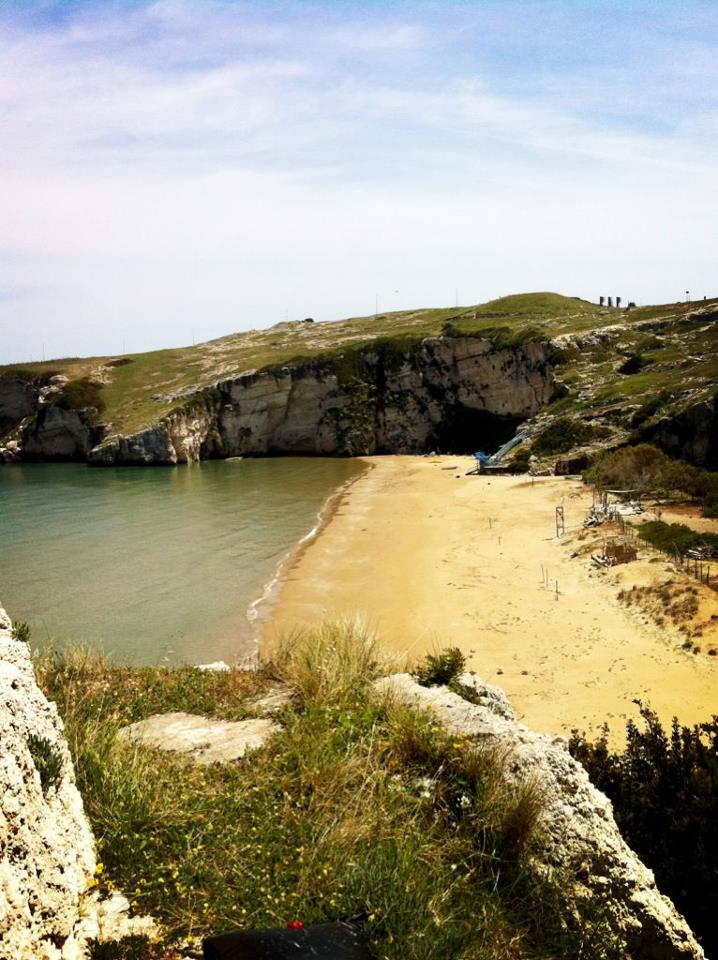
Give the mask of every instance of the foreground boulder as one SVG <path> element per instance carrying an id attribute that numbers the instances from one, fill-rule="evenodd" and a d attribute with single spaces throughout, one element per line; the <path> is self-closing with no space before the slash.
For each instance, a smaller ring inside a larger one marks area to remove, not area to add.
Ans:
<path id="1" fill-rule="evenodd" d="M 376 688 L 434 713 L 453 734 L 466 735 L 506 756 L 506 776 L 517 783 L 529 779 L 538 782 L 543 790 L 545 809 L 541 849 L 534 864 L 538 871 L 562 870 L 576 878 L 573 888 L 566 891 L 565 905 L 567 919 L 582 915 L 585 908 L 597 903 L 603 907 L 613 935 L 623 942 L 626 960 L 705 960 L 705 956 L 687 924 L 670 900 L 658 891 L 653 875 L 624 841 L 615 821 L 609 799 L 592 785 L 583 766 L 571 757 L 564 739 L 535 733 L 518 722 L 502 691 L 467 674 L 460 678 L 476 704 L 444 687 L 422 687 L 407 673 L 379 679 Z"/>
<path id="2" fill-rule="evenodd" d="M 153 933 L 155 928 L 150 918 L 128 919 L 129 901 L 117 894 L 101 902 L 93 886 L 97 865 L 94 839 L 76 784 L 71 758 L 57 711 L 37 686 L 27 644 L 13 637 L 11 621 L 0 607 L 0 959 L 9 960 L 76 960 L 86 957 L 89 939 L 117 939 L 132 933 Z"/>
<path id="3" fill-rule="evenodd" d="M 185 755 L 196 763 L 207 764 L 230 762 L 241 758 L 249 751 L 259 749 L 281 728 L 269 719 L 255 718 L 238 721 L 223 721 L 182 712 L 153 715 L 153 716 L 125 727 L 119 732 L 122 738 L 171 752 Z"/>
<path id="4" fill-rule="evenodd" d="M 36 683 L 27 644 L 13 638 L 11 624 L 4 611 L 0 610 L 0 728 L 2 735 L 0 758 L 0 955 L 4 957 L 67 958 L 81 955 L 74 931 L 81 913 L 81 898 L 92 882 L 96 866 L 94 841 L 75 782 L 71 759 L 55 706 L 47 701 Z"/>

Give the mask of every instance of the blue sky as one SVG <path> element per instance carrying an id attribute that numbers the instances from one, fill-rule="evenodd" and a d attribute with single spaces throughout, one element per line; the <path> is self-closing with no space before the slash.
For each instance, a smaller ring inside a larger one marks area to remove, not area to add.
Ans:
<path id="1" fill-rule="evenodd" d="M 4 2 L 0 10 L 0 362 L 66 354 L 113 353 L 180 344 L 304 316 L 327 319 L 372 312 L 378 295 L 380 310 L 454 303 L 473 303 L 510 292 L 549 289 L 596 299 L 601 292 L 648 303 L 717 293 L 718 3 L 611 0 L 464 2 L 236 2 L 228 0 L 158 0 L 154 2 Z"/>

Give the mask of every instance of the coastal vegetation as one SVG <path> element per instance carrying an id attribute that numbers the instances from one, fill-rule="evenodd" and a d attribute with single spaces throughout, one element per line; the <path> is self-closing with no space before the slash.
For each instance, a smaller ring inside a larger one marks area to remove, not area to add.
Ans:
<path id="1" fill-rule="evenodd" d="M 105 410 L 105 403 L 102 393 L 102 385 L 92 380 L 88 377 L 83 377 L 76 380 L 72 380 L 63 385 L 55 401 L 60 408 L 68 410 L 78 410 L 92 408 L 99 414 Z"/>
<path id="2" fill-rule="evenodd" d="M 568 452 L 574 448 L 597 440 L 601 440 L 611 435 L 611 431 L 604 426 L 591 424 L 565 416 L 555 420 L 538 435 L 532 444 L 532 451 L 539 456 L 555 454 Z"/>
<path id="3" fill-rule="evenodd" d="M 595 785 L 611 798 L 616 819 L 625 839 L 655 873 L 658 885 L 673 901 L 686 918 L 710 957 L 718 955 L 718 890 L 715 879 L 718 868 L 718 715 L 701 724 L 686 728 L 675 720 L 667 731 L 653 710 L 639 701 L 641 723 L 628 720 L 624 750 L 611 749 L 608 726 L 596 741 L 574 730 L 570 742 L 571 753 L 583 763 Z"/>
<path id="4" fill-rule="evenodd" d="M 707 532 L 697 532 L 685 524 L 677 523 L 667 523 L 658 520 L 643 522 L 637 529 L 639 537 L 663 552 L 673 555 L 685 556 L 688 551 L 707 547 L 712 554 L 718 554 L 718 534 Z"/>
<path id="5" fill-rule="evenodd" d="M 704 517 L 714 517 L 718 515 L 718 473 L 700 468 L 670 457 L 652 445 L 642 443 L 635 446 L 627 446 L 598 457 L 585 474 L 585 479 L 600 489 L 614 488 L 634 491 L 641 495 L 659 498 L 681 497 L 700 503 Z"/>
<path id="6" fill-rule="evenodd" d="M 598 907 L 592 920 L 570 929 L 558 919 L 565 878 L 556 875 L 539 878 L 528 866 L 541 834 L 542 795 L 533 784 L 510 788 L 503 772 L 507 757 L 482 749 L 467 738 L 448 735 L 432 715 L 373 692 L 372 681 L 387 667 L 373 637 L 356 624 L 328 625 L 276 645 L 259 671 L 213 674 L 191 669 L 112 667 L 101 655 L 79 652 L 41 655 L 37 662 L 38 679 L 63 716 L 85 806 L 98 841 L 102 864 L 98 871 L 99 889 L 128 891 L 135 909 L 154 914 L 164 926 L 164 941 L 146 950 L 147 957 L 170 958 L 174 943 L 209 933 L 244 927 L 283 926 L 294 919 L 309 923 L 361 915 L 372 954 L 382 958 L 483 957 L 493 960 L 550 956 L 604 958 L 615 956 Z M 158 710 L 187 709 L 225 718 L 247 715 L 256 696 L 278 681 L 292 690 L 293 700 L 281 713 L 282 730 L 267 746 L 238 763 L 201 767 L 118 738 L 120 726 Z M 429 672 L 458 666 L 454 654 L 417 668 Z M 113 958 L 142 956 L 135 940 Z"/>

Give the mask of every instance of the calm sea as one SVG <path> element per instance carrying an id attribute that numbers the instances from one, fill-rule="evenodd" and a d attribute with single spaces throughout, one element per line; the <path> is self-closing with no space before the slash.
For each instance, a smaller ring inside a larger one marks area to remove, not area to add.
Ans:
<path id="1" fill-rule="evenodd" d="M 97 643 L 121 661 L 139 664 L 234 660 L 254 650 L 253 631 L 246 612 L 265 590 L 282 558 L 315 527 L 321 510 L 332 493 L 363 471 L 360 463 L 348 459 L 280 458 L 258 460 L 216 461 L 175 468 L 88 468 L 82 465 L 46 464 L 0 466 L 0 602 L 13 618 L 29 622 L 35 644 Z"/>

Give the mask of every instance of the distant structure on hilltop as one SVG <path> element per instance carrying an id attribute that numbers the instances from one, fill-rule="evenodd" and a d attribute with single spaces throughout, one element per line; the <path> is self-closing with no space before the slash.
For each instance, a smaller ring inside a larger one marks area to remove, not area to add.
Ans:
<path id="1" fill-rule="evenodd" d="M 599 306 L 606 306 L 610 308 L 614 308 L 614 298 L 610 296 L 606 297 L 601 295 L 599 298 Z M 622 296 L 615 296 L 615 307 L 620 308 L 622 300 Z"/>

